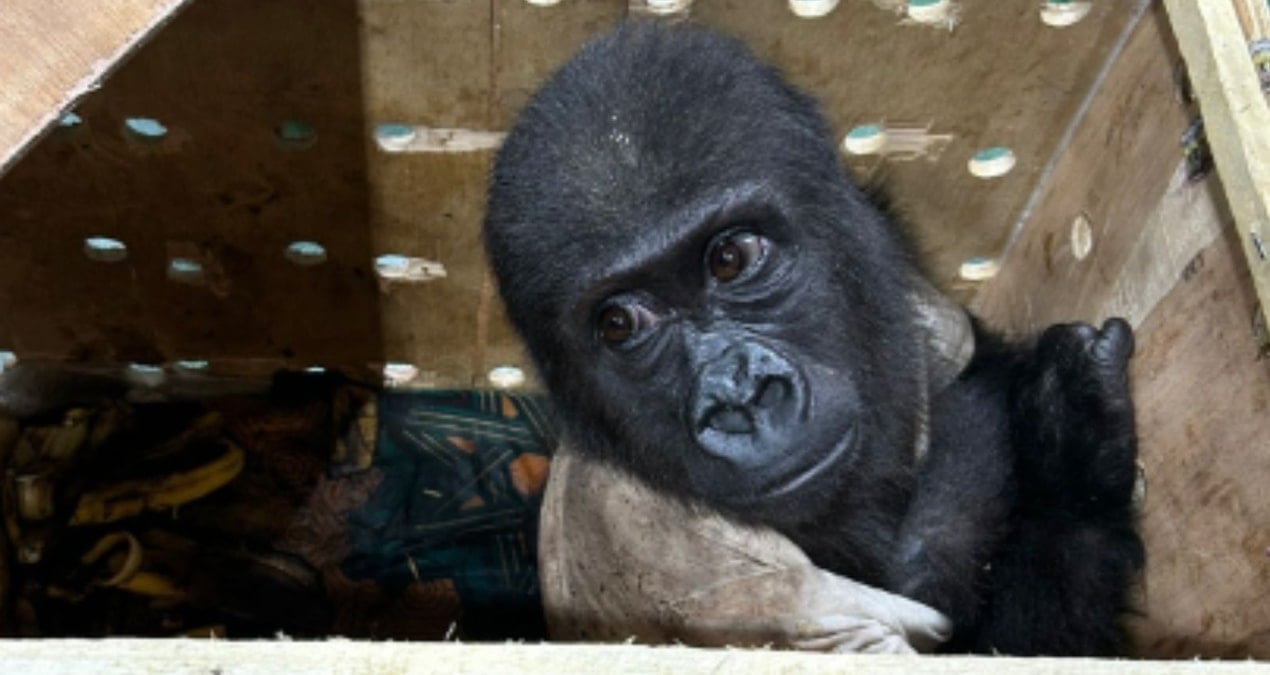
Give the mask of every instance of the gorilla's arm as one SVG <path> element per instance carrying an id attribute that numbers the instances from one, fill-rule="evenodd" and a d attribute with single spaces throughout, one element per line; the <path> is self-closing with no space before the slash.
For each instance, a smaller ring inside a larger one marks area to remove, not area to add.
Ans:
<path id="1" fill-rule="evenodd" d="M 1085 324 L 1056 325 L 1045 332 L 1034 346 L 1010 346 L 985 335 L 978 336 L 980 351 L 961 379 L 933 402 L 931 451 L 919 474 L 919 489 L 901 532 L 891 588 L 950 614 L 957 628 L 949 649 L 1028 654 L 1114 654 L 1124 645 L 1117 617 L 1126 610 L 1123 590 L 1143 561 L 1143 548 L 1133 525 L 1132 491 L 1135 478 L 1136 440 L 1126 367 L 1134 344 L 1128 325 L 1114 318 L 1100 330 Z"/>
<path id="2" fill-rule="evenodd" d="M 1137 531 L 1132 496 L 1136 475 L 1136 438 L 1134 412 L 1129 386 L 1128 363 L 1133 350 L 1132 330 L 1122 319 L 1110 319 L 1099 329 L 1087 324 L 1065 324 L 1049 327 L 1021 368 L 1011 391 L 1011 430 L 1019 485 L 1018 524 L 993 561 L 992 590 L 970 647 L 980 650 L 993 648 L 1018 654 L 1063 654 L 1112 655 L 1123 651 L 1125 636 L 1117 618 L 1129 610 L 1126 590 L 1146 557 Z"/>

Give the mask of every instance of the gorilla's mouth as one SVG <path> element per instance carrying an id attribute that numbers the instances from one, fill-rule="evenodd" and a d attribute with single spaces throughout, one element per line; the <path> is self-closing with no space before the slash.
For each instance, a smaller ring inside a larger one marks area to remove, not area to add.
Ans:
<path id="1" fill-rule="evenodd" d="M 780 498 L 801 490 L 810 482 L 831 468 L 842 462 L 856 445 L 856 425 L 853 424 L 847 429 L 836 443 L 813 464 L 804 468 L 796 467 L 784 475 L 776 477 L 761 489 L 760 494 L 767 498 Z"/>
<path id="2" fill-rule="evenodd" d="M 801 494 L 819 493 L 823 491 L 809 485 L 819 478 L 831 474 L 838 474 L 841 465 L 851 462 L 851 456 L 858 443 L 857 427 L 852 423 L 827 450 L 814 454 L 798 443 L 787 445 L 781 452 L 768 454 L 766 463 L 748 465 L 725 460 L 723 469 L 730 478 L 722 479 L 719 474 L 699 477 L 698 490 L 734 508 L 760 508 L 766 503 L 774 503 Z"/>

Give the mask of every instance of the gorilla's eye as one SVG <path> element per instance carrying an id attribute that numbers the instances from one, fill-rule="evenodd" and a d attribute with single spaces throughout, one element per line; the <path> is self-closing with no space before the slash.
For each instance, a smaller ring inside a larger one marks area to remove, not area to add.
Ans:
<path id="1" fill-rule="evenodd" d="M 659 324 L 663 317 L 651 308 L 644 299 L 621 294 L 606 301 L 600 308 L 595 320 L 597 336 L 610 346 L 625 346 L 633 344 L 652 328 Z"/>
<path id="2" fill-rule="evenodd" d="M 636 318 L 626 307 L 619 305 L 611 305 L 600 313 L 598 324 L 600 336 L 607 342 L 611 344 L 619 344 L 624 342 L 632 336 L 636 329 Z"/>
<path id="3" fill-rule="evenodd" d="M 719 282 L 728 282 L 737 278 L 750 266 L 761 259 L 765 251 L 765 240 L 760 236 L 750 233 L 738 233 L 718 240 L 711 246 L 708 256 L 709 272 Z"/>

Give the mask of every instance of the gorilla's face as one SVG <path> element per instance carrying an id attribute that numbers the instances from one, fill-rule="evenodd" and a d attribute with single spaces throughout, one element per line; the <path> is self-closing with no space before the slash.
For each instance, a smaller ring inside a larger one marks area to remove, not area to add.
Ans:
<path id="1" fill-rule="evenodd" d="M 518 121 L 496 161 L 485 231 L 487 248 L 512 320 L 523 335 L 580 449 L 612 459 L 666 490 L 699 498 L 758 519 L 778 523 L 823 508 L 830 492 L 868 478 L 877 459 L 906 451 L 914 429 L 909 415 L 895 413 L 912 404 L 914 385 L 907 366 L 917 358 L 908 293 L 910 266 L 879 212 L 844 178 L 815 107 L 736 43 L 700 31 L 628 25 L 588 46 L 541 90 Z"/>
<path id="2" fill-rule="evenodd" d="M 710 215 L 668 218 L 686 224 L 686 230 L 661 239 L 667 246 L 623 250 L 620 261 L 607 261 L 602 272 L 562 314 L 571 349 L 589 364 L 578 374 L 588 412 L 614 430 L 642 474 L 672 472 L 681 476 L 694 493 L 731 506 L 746 507 L 800 487 L 827 469 L 855 456 L 862 411 L 857 390 L 860 363 L 848 358 L 841 348 L 842 327 L 831 319 L 843 309 L 824 290 L 833 287 L 824 257 L 792 224 L 772 194 L 756 189 L 723 197 L 712 195 Z"/>

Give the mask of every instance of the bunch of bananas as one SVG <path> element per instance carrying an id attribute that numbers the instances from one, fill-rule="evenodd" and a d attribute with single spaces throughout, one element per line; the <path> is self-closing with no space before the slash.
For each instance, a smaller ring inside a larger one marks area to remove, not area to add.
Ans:
<path id="1" fill-rule="evenodd" d="M 133 410 L 124 403 L 110 402 L 94 407 L 72 407 L 53 423 L 20 425 L 16 420 L 0 415 L 0 467 L 5 468 L 0 484 L 0 507 L 4 528 L 4 543 L 14 548 L 11 558 L 24 567 L 43 562 L 52 545 L 62 539 L 92 542 L 78 558 L 78 568 L 92 572 L 68 587 L 51 584 L 49 593 L 66 598 L 82 597 L 96 588 L 112 588 L 150 597 L 179 600 L 184 593 L 173 581 L 146 569 L 141 542 L 120 522 L 146 513 L 173 510 L 226 486 L 244 470 L 245 452 L 223 434 L 218 413 L 203 413 L 176 435 L 142 451 L 125 447 L 133 420 Z M 12 598 L 12 570 L 0 569 L 0 605 L 7 607 Z M 134 472 L 126 456 L 138 461 Z M 0 565 L 11 556 L 0 554 Z"/>

